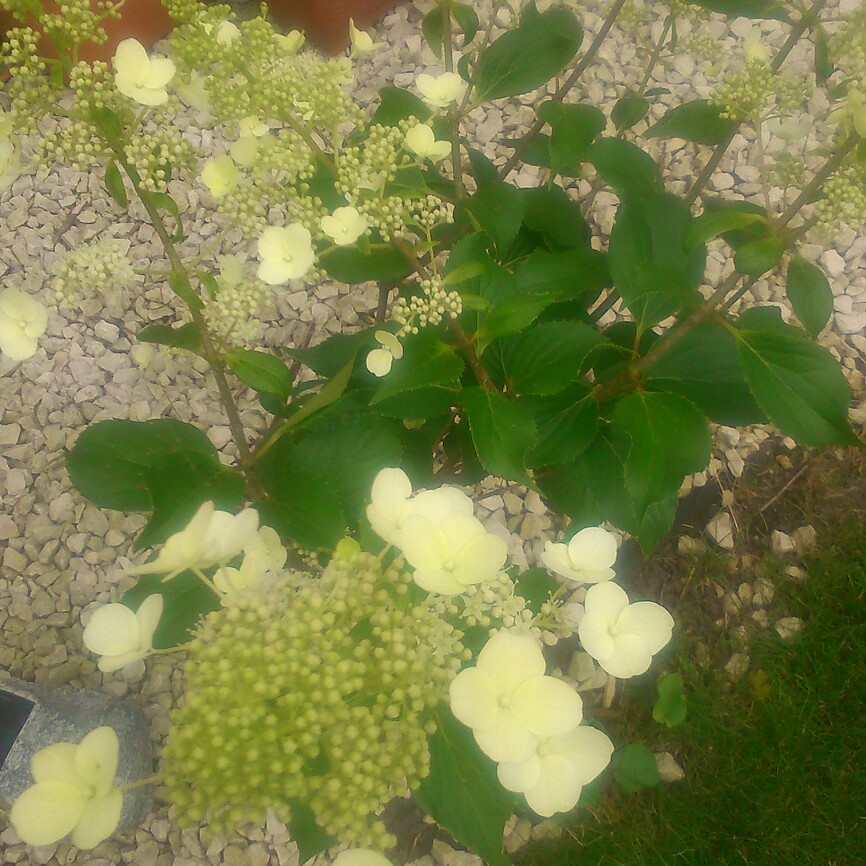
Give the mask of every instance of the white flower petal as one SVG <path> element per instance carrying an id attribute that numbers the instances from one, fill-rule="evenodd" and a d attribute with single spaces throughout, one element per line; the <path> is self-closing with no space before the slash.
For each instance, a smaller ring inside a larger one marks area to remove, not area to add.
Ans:
<path id="1" fill-rule="evenodd" d="M 496 722 L 489 728 L 473 730 L 476 741 L 483 752 L 495 762 L 521 763 L 529 759 L 535 754 L 538 743 L 538 738 L 521 725 L 510 712 L 500 711 Z"/>
<path id="2" fill-rule="evenodd" d="M 79 774 L 86 784 L 94 786 L 96 796 L 103 797 L 108 793 L 112 786 L 118 763 L 119 743 L 117 735 L 111 727 L 102 726 L 90 731 L 78 745 L 76 749 L 75 762 Z"/>
<path id="3" fill-rule="evenodd" d="M 566 733 L 579 725 L 582 719 L 582 700 L 575 690 L 564 682 L 549 676 L 542 676 L 529 679 L 514 691 L 511 701 L 511 709 L 518 721 L 530 731 L 542 739 Z"/>
<path id="4" fill-rule="evenodd" d="M 142 648 L 148 650 L 152 649 L 153 636 L 158 626 L 164 608 L 164 597 L 160 594 L 156 593 L 146 597 L 135 613 L 139 626 L 140 644 Z"/>
<path id="5" fill-rule="evenodd" d="M 9 813 L 9 819 L 22 841 L 31 845 L 46 845 L 55 843 L 70 833 L 79 821 L 87 802 L 83 790 L 66 782 L 58 781 L 46 781 L 34 785 L 24 791 L 14 802 Z"/>
<path id="6" fill-rule="evenodd" d="M 519 793 L 526 791 L 536 785 L 541 773 L 541 761 L 536 753 L 527 760 L 521 763 L 505 762 L 499 763 L 497 767 L 497 775 L 500 782 L 506 790 Z"/>
<path id="7" fill-rule="evenodd" d="M 614 535 L 599 527 L 588 527 L 577 532 L 568 543 L 568 552 L 572 567 L 577 570 L 584 571 L 597 571 L 603 569 L 610 568 L 615 562 L 617 554 L 617 541 Z"/>
<path id="8" fill-rule="evenodd" d="M 84 645 L 92 652 L 105 656 L 114 656 L 137 650 L 141 645 L 140 625 L 135 613 L 123 604 L 113 603 L 102 606 L 95 611 L 83 634 Z"/>
<path id="9" fill-rule="evenodd" d="M 573 568 L 566 544 L 547 541 L 541 554 L 541 559 L 545 567 L 554 573 L 571 580 L 582 582 L 582 576 L 580 572 Z"/>
<path id="10" fill-rule="evenodd" d="M 507 560 L 508 543 L 502 538 L 486 532 L 482 526 L 482 533 L 469 541 L 460 548 L 457 560 L 457 566 L 453 572 L 454 578 L 465 586 L 480 583 L 493 579 L 503 566 Z M 469 519 L 459 515 L 453 515 L 460 519 Z"/>
<path id="11" fill-rule="evenodd" d="M 407 562 L 415 569 L 441 569 L 451 555 L 451 546 L 449 538 L 439 527 L 427 518 L 418 514 L 409 514 L 404 522 L 401 537 L 401 546 Z"/>
<path id="12" fill-rule="evenodd" d="M 110 836 L 116 829 L 120 821 L 123 803 L 123 796 L 119 788 L 115 787 L 105 795 L 93 799 L 86 804 L 83 812 L 72 833 L 71 841 L 73 845 L 82 850 L 89 850 L 95 847 Z"/>
<path id="13" fill-rule="evenodd" d="M 71 743 L 55 743 L 44 748 L 34 754 L 31 759 L 31 772 L 34 778 L 35 782 L 60 781 L 76 786 L 80 786 L 82 781 L 75 763 L 76 745 Z"/>
<path id="14" fill-rule="evenodd" d="M 174 62 L 168 58 L 155 58 L 149 60 L 149 69 L 145 79 L 141 82 L 143 87 L 150 89 L 162 89 L 171 81 L 175 74 L 176 68 Z"/>
<path id="15" fill-rule="evenodd" d="M 629 604 L 628 597 L 624 590 L 617 584 L 610 582 L 604 582 L 593 586 L 588 590 L 584 602 L 587 615 L 603 619 L 612 624 L 614 623 L 619 615 Z"/>
<path id="16" fill-rule="evenodd" d="M 580 783 L 584 786 L 596 778 L 609 764 L 614 750 L 613 744 L 603 732 L 587 724 L 565 734 L 548 739 L 544 744 L 544 749 L 547 754 L 556 754 L 568 760 L 575 765 Z"/>
<path id="17" fill-rule="evenodd" d="M 541 770 L 538 780 L 534 786 L 524 792 L 528 805 L 538 814 L 543 817 L 549 817 L 556 813 L 569 811 L 577 804 L 582 788 L 577 767 L 570 761 L 557 755 L 544 755 L 541 759 Z"/>
<path id="18" fill-rule="evenodd" d="M 144 46 L 132 37 L 121 41 L 117 47 L 113 59 L 113 64 L 115 72 L 136 83 L 141 84 L 148 74 L 150 67 L 150 59 Z"/>
<path id="19" fill-rule="evenodd" d="M 648 651 L 653 655 L 659 652 L 671 639 L 674 620 L 670 613 L 663 607 L 653 602 L 645 601 L 631 604 L 621 613 L 617 621 L 616 626 L 619 633 L 635 634 L 641 638 L 646 645 Z"/>
<path id="20" fill-rule="evenodd" d="M 390 372 L 393 362 L 393 355 L 386 349 L 374 349 L 369 352 L 365 360 L 365 365 L 369 372 L 378 377 L 384 377 Z"/>
<path id="21" fill-rule="evenodd" d="M 487 642 L 478 655 L 477 666 L 493 680 L 499 694 L 509 696 L 522 684 L 532 678 L 544 675 L 546 665 L 539 645 L 534 638 L 528 635 L 504 630 L 495 633 Z"/>
<path id="22" fill-rule="evenodd" d="M 455 717 L 464 724 L 473 729 L 485 729 L 491 727 L 499 717 L 498 695 L 493 682 L 484 672 L 475 667 L 471 667 L 459 672 L 449 686 L 450 707 Z"/>
<path id="23" fill-rule="evenodd" d="M 466 591 L 466 585 L 455 578 L 452 573 L 442 568 L 416 568 L 412 576 L 415 583 L 421 588 L 428 592 L 432 592 L 447 596 L 457 595 Z"/>
<path id="24" fill-rule="evenodd" d="M 613 638 L 610 633 L 610 622 L 600 617 L 590 615 L 587 611 L 579 622 L 577 632 L 583 649 L 598 662 L 611 657 L 615 651 L 615 646 Z"/>

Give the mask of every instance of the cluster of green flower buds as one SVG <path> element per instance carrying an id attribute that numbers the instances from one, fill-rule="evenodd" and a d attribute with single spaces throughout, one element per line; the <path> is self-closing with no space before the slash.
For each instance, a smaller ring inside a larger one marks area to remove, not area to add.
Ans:
<path id="1" fill-rule="evenodd" d="M 80 246 L 57 262 L 53 270 L 53 285 L 57 302 L 70 301 L 76 297 L 109 297 L 126 289 L 135 276 L 130 261 L 123 248 L 123 242 L 114 238 L 106 237 L 97 241 Z"/>
<path id="2" fill-rule="evenodd" d="M 165 752 L 166 782 L 182 821 L 207 820 L 214 829 L 235 827 L 248 820 L 261 821 L 268 806 L 290 822 L 294 802 L 305 802 L 322 828 L 340 840 L 384 850 L 395 842 L 374 814 L 389 800 L 415 788 L 430 770 L 427 738 L 435 729 L 431 716 L 467 654 L 460 641 L 461 634 L 423 603 L 413 603 L 412 577 L 394 564 L 388 568 L 349 539 L 342 541 L 321 578 L 299 573 L 282 575 L 258 593 L 244 593 L 224 599 L 224 607 L 206 616 L 189 646 L 186 698 L 172 714 L 173 727 Z"/>
<path id="3" fill-rule="evenodd" d="M 422 294 L 396 300 L 391 318 L 401 326 L 396 336 L 400 337 L 410 333 L 417 334 L 422 327 L 439 325 L 445 318 L 456 318 L 462 311 L 462 300 L 460 294 L 454 290 L 448 291 L 444 288 L 440 277 L 436 276 L 419 281 Z"/>

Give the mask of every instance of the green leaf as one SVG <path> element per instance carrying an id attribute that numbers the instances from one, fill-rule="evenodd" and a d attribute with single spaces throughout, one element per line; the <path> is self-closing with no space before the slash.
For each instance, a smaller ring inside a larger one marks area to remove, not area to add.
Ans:
<path id="1" fill-rule="evenodd" d="M 379 90 L 380 104 L 371 119 L 371 124 L 377 124 L 385 126 L 397 126 L 400 122 L 411 116 L 416 116 L 422 122 L 427 120 L 432 114 L 432 110 L 416 95 L 406 90 L 393 86 L 388 85 Z"/>
<path id="2" fill-rule="evenodd" d="M 531 413 L 537 428 L 536 441 L 527 454 L 526 465 L 530 468 L 569 462 L 581 454 L 595 438 L 598 427 L 598 403 L 590 395 L 590 388 L 584 382 L 578 382 L 556 395 L 547 397 L 531 396 L 520 398 L 518 402 Z"/>
<path id="3" fill-rule="evenodd" d="M 655 161 L 646 153 L 637 146 L 617 138 L 605 137 L 596 141 L 587 149 L 586 159 L 593 164 L 602 177 L 618 194 L 631 193 L 659 193 L 665 191 L 661 173 Z"/>
<path id="4" fill-rule="evenodd" d="M 284 402 L 288 400 L 292 392 L 292 375 L 284 362 L 269 353 L 251 350 L 237 350 L 224 356 L 225 363 L 241 380 L 255 391 L 274 395 Z"/>
<path id="5" fill-rule="evenodd" d="M 803 445 L 861 444 L 848 423 L 850 393 L 847 382 L 837 362 L 828 350 L 816 344 L 797 328 L 783 323 L 778 307 L 755 307 L 742 314 L 736 323 L 735 333 L 741 363 L 748 383 L 757 401 L 772 423 Z"/>
<path id="6" fill-rule="evenodd" d="M 452 2 L 451 7 L 452 13 L 458 24 L 464 36 L 464 48 L 470 44 L 474 39 L 479 29 L 479 20 L 477 15 L 473 8 L 468 4 L 457 2 Z"/>
<path id="7" fill-rule="evenodd" d="M 329 380 L 318 392 L 295 411 L 288 420 L 286 427 L 294 427 L 339 400 L 347 388 L 354 366 L 354 357 Z"/>
<path id="8" fill-rule="evenodd" d="M 477 102 L 482 102 L 526 93 L 540 87 L 565 68 L 580 47 L 583 35 L 582 28 L 572 13 L 564 8 L 554 8 L 539 14 L 534 3 L 529 3 L 524 10 L 518 27 L 505 33 L 489 46 L 479 60 L 476 83 Z"/>
<path id="9" fill-rule="evenodd" d="M 150 469 L 161 458 L 176 452 L 196 452 L 218 461 L 217 452 L 204 433 L 195 427 L 172 419 L 156 419 L 143 422 L 112 420 L 99 422 L 85 429 L 67 455 L 66 464 L 73 483 L 80 493 L 100 507 L 128 511 L 150 511 L 153 505 L 147 482 Z"/>
<path id="10" fill-rule="evenodd" d="M 201 299 L 192 287 L 187 274 L 172 272 L 168 276 L 168 282 L 171 289 L 192 308 L 197 309 L 202 309 L 204 305 Z"/>
<path id="11" fill-rule="evenodd" d="M 735 253 L 734 262 L 737 271 L 743 274 L 754 275 L 760 275 L 774 268 L 778 263 L 785 250 L 785 241 L 779 237 L 767 237 L 743 243 Z"/>
<path id="12" fill-rule="evenodd" d="M 434 4 L 432 8 L 424 17 L 422 21 L 422 32 L 427 43 L 431 50 L 437 58 L 441 58 L 443 52 L 444 32 L 442 8 L 442 2 Z"/>
<path id="13" fill-rule="evenodd" d="M 509 394 L 522 394 L 550 395 L 561 391 L 576 380 L 587 356 L 604 339 L 595 328 L 575 322 L 563 321 L 554 321 L 534 325 L 514 336 L 505 338 L 488 348 L 484 356 L 486 362 L 489 353 L 497 355 Z"/>
<path id="14" fill-rule="evenodd" d="M 184 236 L 182 221 L 178 205 L 172 197 L 167 193 L 151 191 L 147 190 L 140 193 L 145 197 L 149 199 L 155 206 L 168 212 L 175 219 L 175 230 L 171 237 L 172 242 L 178 243 L 183 240 Z"/>
<path id="15" fill-rule="evenodd" d="M 476 182 L 477 189 L 496 183 L 498 171 L 494 163 L 484 154 L 479 149 L 471 148 L 467 148 L 471 173 Z"/>
<path id="16" fill-rule="evenodd" d="M 140 341 L 188 350 L 199 354 L 201 350 L 201 343 L 200 334 L 194 323 L 186 323 L 177 328 L 170 325 L 155 324 L 147 326 L 140 331 L 137 336 Z"/>
<path id="17" fill-rule="evenodd" d="M 316 855 L 337 844 L 337 839 L 331 836 L 319 826 L 311 809 L 303 802 L 292 799 L 289 803 L 290 811 L 290 819 L 287 825 L 291 838 L 298 846 L 298 857 L 299 863 L 304 864 Z"/>
<path id="18" fill-rule="evenodd" d="M 629 129 L 642 120 L 649 111 L 650 103 L 646 98 L 633 93 L 628 93 L 617 101 L 611 113 L 611 117 L 618 131 Z"/>
<path id="19" fill-rule="evenodd" d="M 783 5 L 775 0 L 692 0 L 693 4 L 709 10 L 727 15 L 732 18 L 741 16 L 751 18 L 767 18 L 790 22 L 791 18 Z"/>
<path id="20" fill-rule="evenodd" d="M 134 542 L 134 548 L 141 549 L 163 543 L 168 537 L 184 528 L 203 501 L 213 501 L 218 510 L 232 511 L 243 502 L 246 486 L 243 476 L 237 471 L 222 464 L 218 457 L 195 451 L 185 450 L 163 455 L 152 462 L 146 473 L 146 484 L 153 506 L 153 513 L 150 520 Z"/>
<path id="21" fill-rule="evenodd" d="M 703 244 L 710 239 L 716 237 L 732 230 L 753 227 L 757 224 L 767 225 L 767 219 L 763 214 L 731 208 L 725 208 L 716 210 L 706 210 L 699 216 L 695 218 L 686 237 L 687 245 L 693 247 Z"/>
<path id="22" fill-rule="evenodd" d="M 522 294 L 554 294 L 557 300 L 575 299 L 593 293 L 610 284 L 611 278 L 608 268 L 608 258 L 603 253 L 584 246 L 580 246 L 563 252 L 549 252 L 538 250 L 525 259 L 516 271 L 516 290 Z"/>
<path id="23" fill-rule="evenodd" d="M 122 175 L 115 160 L 111 159 L 107 163 L 104 175 L 104 184 L 107 191 L 116 202 L 123 208 L 128 207 L 128 199 Z"/>
<path id="24" fill-rule="evenodd" d="M 827 324 L 833 311 L 834 300 L 831 287 L 824 273 L 815 265 L 798 255 L 792 258 L 788 265 L 786 286 L 787 296 L 798 319 L 812 338 L 816 338 Z"/>
<path id="25" fill-rule="evenodd" d="M 352 334 L 337 333 L 313 347 L 303 348 L 285 347 L 284 351 L 293 358 L 299 360 L 306 366 L 321 376 L 332 378 L 348 364 L 352 362 L 361 348 L 370 344 L 370 332 L 363 331 Z"/>
<path id="26" fill-rule="evenodd" d="M 514 580 L 515 594 L 525 599 L 530 610 L 538 614 L 541 608 L 560 587 L 559 581 L 552 577 L 545 568 L 538 567 L 526 570 L 517 576 Z"/>
<path id="27" fill-rule="evenodd" d="M 93 122 L 109 143 L 114 144 L 122 143 L 124 132 L 122 123 L 116 113 L 105 105 L 101 105 L 91 109 L 91 118 Z"/>
<path id="28" fill-rule="evenodd" d="M 650 138 L 678 138 L 704 145 L 717 145 L 733 134 L 739 125 L 736 119 L 720 117 L 723 106 L 708 100 L 696 100 L 673 107 L 643 134 Z"/>
<path id="29" fill-rule="evenodd" d="M 415 802 L 460 843 L 481 857 L 488 866 L 510 866 L 510 861 L 502 852 L 504 826 L 513 811 L 513 797 L 506 792 L 498 781 L 495 764 L 480 751 L 470 730 L 455 719 L 449 708 L 443 704 L 436 712 L 437 731 L 430 739 L 430 772 L 413 795 Z"/>
<path id="30" fill-rule="evenodd" d="M 514 401 L 508 400 L 500 394 L 474 386 L 462 390 L 460 401 L 467 413 L 473 442 L 480 461 L 488 473 L 504 479 L 519 481 L 531 487 L 535 487 L 526 471 L 524 461 L 527 450 L 534 443 L 535 425 L 529 412 Z"/>
<path id="31" fill-rule="evenodd" d="M 465 366 L 462 358 L 455 352 L 454 347 L 443 342 L 427 330 L 415 335 L 411 335 L 403 339 L 404 357 L 394 362 L 392 369 L 382 382 L 370 402 L 371 406 L 395 395 L 425 387 L 451 382 L 459 377 Z"/>
<path id="32" fill-rule="evenodd" d="M 659 784 L 660 780 L 654 755 L 646 746 L 639 744 L 630 744 L 625 747 L 616 751 L 612 758 L 612 763 L 614 778 L 625 792 L 630 793 Z"/>
<path id="33" fill-rule="evenodd" d="M 350 284 L 356 284 L 370 281 L 383 282 L 397 281 L 408 275 L 412 269 L 405 256 L 389 244 L 377 243 L 370 245 L 370 251 L 366 253 L 353 246 L 337 246 L 321 254 L 319 262 L 325 271 L 337 281 Z"/>
<path id="34" fill-rule="evenodd" d="M 451 408 L 457 404 L 461 387 L 458 379 L 437 385 L 419 388 L 376 401 L 375 408 L 378 414 L 410 421 L 423 421 L 441 415 L 448 417 Z"/>
<path id="35" fill-rule="evenodd" d="M 516 237 L 522 223 L 525 205 L 523 197 L 518 189 L 508 184 L 500 183 L 486 185 L 478 190 L 474 196 L 461 202 L 459 206 L 460 212 L 465 212 L 477 229 L 487 232 L 493 241 L 500 256 L 504 256 L 508 248 Z"/>
<path id="36" fill-rule="evenodd" d="M 562 188 L 555 185 L 521 189 L 525 205 L 523 224 L 525 228 L 542 235 L 548 241 L 560 249 L 570 249 L 580 246 L 585 248 L 589 245 L 590 231 L 588 225 L 582 215 L 580 205 L 571 199 Z"/>
<path id="37" fill-rule="evenodd" d="M 683 687 L 682 675 L 678 672 L 662 675 L 657 682 L 658 698 L 654 704 L 652 714 L 654 720 L 660 724 L 664 724 L 669 727 L 674 727 L 683 723 L 687 713 L 687 705 Z"/>
<path id="38" fill-rule="evenodd" d="M 580 104 L 567 104 L 554 100 L 549 100 L 539 108 L 539 119 L 543 120 L 551 126 L 549 145 L 550 168 L 553 173 L 579 177 L 582 173 L 582 163 L 590 145 L 606 126 L 606 119 L 603 113 L 593 106 Z"/>
<path id="39" fill-rule="evenodd" d="M 624 481 L 629 494 L 641 512 L 651 503 L 676 493 L 686 475 L 706 469 L 711 453 L 711 439 L 705 415 L 693 404 L 678 394 L 638 391 L 626 396 L 617 403 L 612 418 L 613 429 L 631 436 L 631 444 L 625 464 Z"/>
<path id="40" fill-rule="evenodd" d="M 163 583 L 163 575 L 146 575 L 139 578 L 135 586 L 122 596 L 121 602 L 135 612 L 147 596 L 155 594 L 163 596 L 164 602 L 163 612 L 154 635 L 154 648 L 164 649 L 176 646 L 190 639 L 200 617 L 220 607 L 220 601 L 211 589 L 206 586 L 191 572 L 185 571 L 168 582 Z"/>
<path id="41" fill-rule="evenodd" d="M 817 21 L 813 28 L 813 32 L 815 40 L 815 70 L 816 86 L 822 87 L 835 71 L 835 66 L 830 56 L 828 39 L 826 29 Z"/>
<path id="42" fill-rule="evenodd" d="M 485 270 L 487 266 L 486 263 L 479 261 L 467 261 L 449 270 L 442 282 L 443 286 L 457 285 L 480 276 Z"/>
<path id="43" fill-rule="evenodd" d="M 732 426 L 767 422 L 767 418 L 756 402 L 748 385 L 738 357 L 736 340 L 729 330 L 718 321 L 708 320 L 691 329 L 668 351 L 659 358 L 645 373 L 645 384 L 648 389 L 677 393 L 694 403 L 715 423 Z"/>

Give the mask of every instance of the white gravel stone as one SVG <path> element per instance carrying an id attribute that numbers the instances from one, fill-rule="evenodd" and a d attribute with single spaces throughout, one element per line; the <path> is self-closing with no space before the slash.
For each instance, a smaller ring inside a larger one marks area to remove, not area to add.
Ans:
<path id="1" fill-rule="evenodd" d="M 803 623 L 800 618 L 793 616 L 781 618 L 775 622 L 774 629 L 781 638 L 785 640 L 789 640 L 799 634 L 803 627 Z"/>
<path id="2" fill-rule="evenodd" d="M 708 536 L 717 544 L 724 549 L 733 549 L 734 545 L 734 531 L 731 516 L 727 510 L 721 510 L 710 520 L 705 529 Z"/>
<path id="3" fill-rule="evenodd" d="M 685 773 L 682 767 L 678 763 L 670 752 L 661 752 L 654 755 L 659 775 L 660 780 L 665 783 L 671 783 L 683 780 L 685 777 Z"/>
<path id="4" fill-rule="evenodd" d="M 770 537 L 771 550 L 778 554 L 788 554 L 795 551 L 795 545 L 793 539 L 787 534 L 779 530 L 773 530 Z"/>

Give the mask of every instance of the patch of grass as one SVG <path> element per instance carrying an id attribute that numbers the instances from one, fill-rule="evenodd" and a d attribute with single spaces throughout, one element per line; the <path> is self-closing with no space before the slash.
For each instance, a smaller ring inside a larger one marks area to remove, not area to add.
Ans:
<path id="1" fill-rule="evenodd" d="M 654 724 L 649 716 L 658 664 L 644 681 L 630 683 L 623 718 L 611 720 L 611 733 L 617 743 L 644 742 L 655 750 L 671 750 L 687 772 L 685 781 L 630 795 L 618 794 L 607 770 L 601 805 L 578 811 L 562 838 L 534 843 L 516 859 L 521 866 L 834 866 L 858 866 L 866 861 L 866 596 L 866 470 L 859 454 L 838 461 L 819 459 L 788 494 L 785 507 L 796 516 L 795 526 L 810 521 L 819 529 L 819 546 L 805 563 L 810 578 L 801 584 L 779 580 L 777 592 L 778 607 L 805 620 L 803 633 L 785 643 L 771 631 L 759 632 L 750 644 L 751 673 L 732 687 L 720 668 L 730 647 L 713 645 L 705 629 L 709 618 L 691 596 L 674 612 L 683 627 L 676 655 L 686 682 L 689 704 L 687 721 L 671 731 Z M 695 641 L 710 645 L 710 665 L 696 664 Z M 704 560 L 701 567 L 723 571 L 724 563 Z M 765 571 L 772 571 L 773 561 L 764 556 Z M 755 575 L 740 575 L 732 583 L 753 579 Z M 705 586 L 722 578 L 708 574 Z M 754 500 L 768 501 L 767 489 Z"/>

